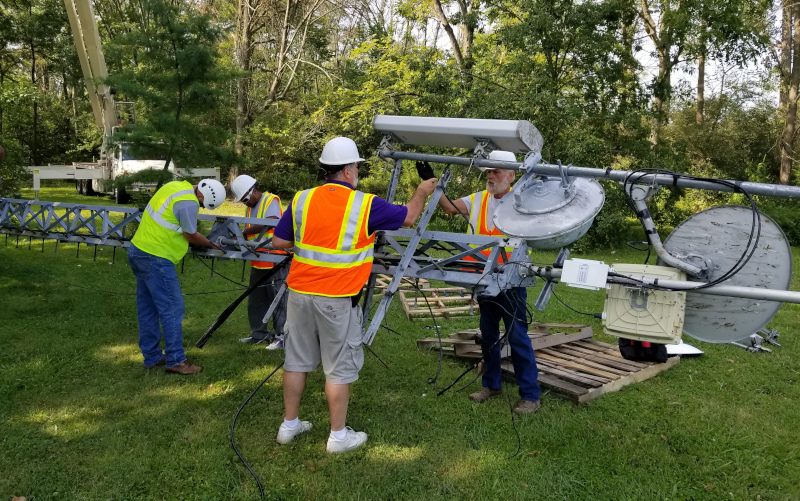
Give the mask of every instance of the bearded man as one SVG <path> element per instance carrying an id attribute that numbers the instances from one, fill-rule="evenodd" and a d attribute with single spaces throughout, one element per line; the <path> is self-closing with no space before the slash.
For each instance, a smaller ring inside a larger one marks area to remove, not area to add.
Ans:
<path id="1" fill-rule="evenodd" d="M 484 360 L 484 372 L 482 376 L 482 389 L 469 395 L 470 400 L 481 403 L 501 394 L 501 353 L 502 343 L 498 342 L 500 320 L 504 322 L 507 342 L 510 347 L 512 361 L 521 399 L 514 409 L 514 413 L 520 415 L 532 414 L 540 408 L 540 389 L 538 385 L 538 370 L 531 342 L 527 334 L 527 291 L 523 286 L 500 292 L 496 297 L 479 296 L 481 343 Z M 461 214 L 468 217 L 470 224 L 467 233 L 494 236 L 505 236 L 494 226 L 493 219 L 498 202 L 511 193 L 511 184 L 515 175 L 513 170 L 486 168 L 487 174 L 486 190 L 450 202 L 443 194 L 438 203 L 447 215 Z M 516 158 L 513 153 L 506 151 L 493 151 L 488 155 L 491 160 L 516 162 Z M 491 250 L 480 251 L 488 258 Z"/>

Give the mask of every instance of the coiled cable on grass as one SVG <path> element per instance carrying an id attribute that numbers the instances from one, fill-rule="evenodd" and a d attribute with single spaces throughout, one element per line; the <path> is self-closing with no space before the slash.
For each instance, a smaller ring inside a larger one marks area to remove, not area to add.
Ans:
<path id="1" fill-rule="evenodd" d="M 283 360 L 251 393 L 240 406 L 233 419 L 231 427 L 230 438 L 231 445 L 240 460 L 255 480 L 259 489 L 260 497 L 263 501 L 264 497 L 264 490 L 262 485 L 258 476 L 243 457 L 236 445 L 234 435 L 236 423 L 239 416 L 242 411 L 259 389 L 284 365 Z"/>

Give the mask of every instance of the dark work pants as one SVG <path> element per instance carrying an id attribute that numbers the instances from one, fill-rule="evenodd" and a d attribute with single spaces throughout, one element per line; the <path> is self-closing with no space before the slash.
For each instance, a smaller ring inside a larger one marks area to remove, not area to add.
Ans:
<path id="1" fill-rule="evenodd" d="M 280 303 L 273 313 L 272 320 L 274 330 L 270 331 L 268 323 L 263 322 L 264 317 L 280 288 L 285 282 L 289 272 L 289 264 L 280 270 L 270 279 L 262 284 L 248 296 L 248 317 L 252 338 L 271 340 L 277 335 L 283 337 L 286 318 L 286 304 L 287 295 L 284 295 Z M 254 283 L 271 270 L 251 267 L 250 284 Z"/>

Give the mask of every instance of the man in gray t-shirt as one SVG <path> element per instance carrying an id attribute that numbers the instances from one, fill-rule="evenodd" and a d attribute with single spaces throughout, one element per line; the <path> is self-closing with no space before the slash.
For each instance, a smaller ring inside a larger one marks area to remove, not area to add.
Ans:
<path id="1" fill-rule="evenodd" d="M 289 273 L 289 265 L 285 265 L 258 287 L 254 289 L 248 297 L 248 317 L 250 328 L 250 336 L 239 339 L 245 343 L 266 343 L 268 350 L 283 349 L 284 325 L 286 321 L 286 294 L 283 295 L 272 315 L 273 328 L 271 331 L 265 317 L 267 312 L 277 296 Z M 245 217 L 272 220 L 273 224 L 279 220 L 282 214 L 281 202 L 279 196 L 266 192 L 261 192 L 255 179 L 246 175 L 241 175 L 232 182 L 231 187 L 234 194 L 234 201 L 242 202 L 246 205 Z M 259 261 L 252 261 L 249 282 L 250 286 L 260 281 L 263 276 L 271 272 L 273 264 Z M 242 233 L 249 239 L 254 238 L 264 230 L 264 225 L 248 224 Z M 257 251 L 287 256 L 287 252 L 262 249 Z M 265 236 L 272 236 L 273 229 L 265 232 Z"/>

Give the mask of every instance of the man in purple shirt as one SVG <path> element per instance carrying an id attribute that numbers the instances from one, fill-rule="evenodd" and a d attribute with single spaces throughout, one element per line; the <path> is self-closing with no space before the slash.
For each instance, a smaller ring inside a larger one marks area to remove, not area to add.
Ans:
<path id="1" fill-rule="evenodd" d="M 289 279 L 290 289 L 287 312 L 284 375 L 283 382 L 285 413 L 277 435 L 278 444 L 286 444 L 296 436 L 311 429 L 311 422 L 299 420 L 299 409 L 308 374 L 321 364 L 326 376 L 325 393 L 329 406 L 331 430 L 327 444 L 328 453 L 341 453 L 356 449 L 366 442 L 368 436 L 363 432 L 357 432 L 346 426 L 350 384 L 357 379 L 363 360 L 363 351 L 360 345 L 362 316 L 357 304 L 358 293 L 349 291 L 360 289 L 361 276 L 349 283 L 347 293 L 356 295 L 339 297 L 334 290 L 329 297 L 324 290 L 294 290 L 292 285 L 293 273 L 301 274 L 297 267 L 293 267 Z M 319 162 L 326 175 L 325 186 L 330 187 L 322 193 L 356 189 L 358 182 L 358 162 L 363 161 L 354 142 L 348 138 L 340 137 L 327 142 Z M 367 235 L 380 230 L 392 230 L 415 224 L 421 213 L 427 198 L 434 190 L 437 180 L 433 178 L 422 182 L 405 206 L 393 205 L 376 196 L 372 198 L 367 224 Z M 294 210 L 291 205 L 275 228 L 272 243 L 277 248 L 289 248 L 295 245 Z M 318 232 L 329 225 L 341 226 L 342 220 L 332 221 L 323 212 L 303 213 L 299 231 Z M 347 255 L 340 240 L 338 249 L 325 248 L 318 251 L 325 258 Z M 334 202 L 343 199 L 338 194 L 325 202 L 341 210 Z M 301 251 L 307 252 L 304 246 L 313 246 L 306 233 Z M 302 191 L 297 197 L 320 197 Z M 363 272 L 361 268 L 354 268 L 354 272 Z M 345 212 L 345 221 L 352 215 Z M 342 210 L 332 211 L 341 215 Z M 353 214 L 360 214 L 356 208 Z M 329 282 L 323 288 L 331 287 Z"/>
<path id="2" fill-rule="evenodd" d="M 409 210 L 407 205 L 398 205 L 392 204 L 375 195 L 372 202 L 368 222 L 368 233 L 383 230 L 389 231 L 398 229 L 402 226 L 410 226 L 414 224 L 424 206 L 419 207 L 419 211 L 413 214 L 408 218 Z M 292 210 L 286 210 L 274 230 L 274 236 L 289 241 L 294 241 Z M 352 189 L 354 186 L 347 181 L 335 180 L 326 180 L 326 184 L 338 184 Z M 427 181 L 423 183 L 435 186 L 436 179 L 431 182 Z M 406 224 L 407 219 L 410 219 L 410 224 Z"/>

